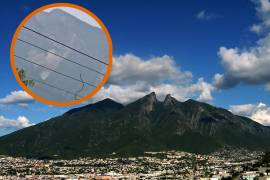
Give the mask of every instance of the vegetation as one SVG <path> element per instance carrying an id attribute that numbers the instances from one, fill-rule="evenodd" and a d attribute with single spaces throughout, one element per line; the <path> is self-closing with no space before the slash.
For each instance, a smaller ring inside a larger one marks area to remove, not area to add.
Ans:
<path id="1" fill-rule="evenodd" d="M 265 152 L 265 153 L 262 158 L 262 162 L 263 164 L 267 164 L 270 165 L 270 152 Z"/>
<path id="2" fill-rule="evenodd" d="M 26 77 L 26 73 L 24 69 L 20 69 L 16 68 L 17 71 L 20 79 L 27 87 L 33 87 L 35 84 L 34 80 L 28 79 Z"/>
<path id="3" fill-rule="evenodd" d="M 236 147 L 242 147 L 253 150 L 255 148 L 262 150 L 270 147 L 270 129 L 259 124 L 247 118 L 236 116 L 225 110 L 202 103 L 194 101 L 179 102 L 175 100 L 171 103 L 158 102 L 151 94 L 125 106 L 108 99 L 99 102 L 71 110 L 62 115 L 36 125 L 18 131 L 0 138 L 0 154 L 4 154 L 16 156 L 39 157 L 54 157 L 67 159 L 87 156 L 98 157 L 107 157 L 113 154 L 116 156 L 135 156 L 143 154 L 146 151 L 155 151 L 178 150 L 199 153 L 209 153 L 219 149 L 225 145 Z"/>

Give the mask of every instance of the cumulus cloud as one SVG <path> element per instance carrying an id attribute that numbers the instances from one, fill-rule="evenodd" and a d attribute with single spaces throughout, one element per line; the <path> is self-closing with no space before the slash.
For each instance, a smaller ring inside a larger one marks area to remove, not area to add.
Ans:
<path id="1" fill-rule="evenodd" d="M 204 21 L 206 21 L 214 19 L 221 18 L 222 16 L 212 13 L 210 13 L 205 10 L 202 10 L 196 14 L 196 18 L 199 20 Z"/>
<path id="2" fill-rule="evenodd" d="M 198 98 L 197 99 L 197 100 L 205 102 L 210 101 L 213 99 L 212 95 L 212 91 L 216 90 L 215 89 L 212 85 L 206 82 L 205 82 L 203 78 L 199 78 L 198 82 L 192 85 L 191 87 L 193 90 L 193 92 L 199 91 L 200 93 Z"/>
<path id="3" fill-rule="evenodd" d="M 114 63 L 112 72 L 109 80 L 107 86 L 103 87 L 99 93 L 94 98 L 94 102 L 106 98 L 110 98 L 122 103 L 128 103 L 148 94 L 152 92 L 156 92 L 158 100 L 163 100 L 167 94 L 170 94 L 177 99 L 182 101 L 191 98 L 195 98 L 201 101 L 210 101 L 213 99 L 212 94 L 214 87 L 210 84 L 206 82 L 201 78 L 196 82 L 192 82 L 192 73 L 188 71 L 182 71 L 180 67 L 176 65 L 175 60 L 171 57 L 166 55 L 159 57 L 154 57 L 145 60 L 132 54 L 128 54 L 120 56 L 114 58 Z"/>
<path id="4" fill-rule="evenodd" d="M 222 89 L 226 88 L 230 88 L 235 86 L 241 83 L 246 84 L 261 84 L 265 85 L 270 83 L 270 70 L 269 72 L 270 64 L 270 33 L 268 36 L 258 41 L 257 46 L 253 47 L 248 50 L 240 50 L 237 48 L 231 48 L 221 47 L 218 54 L 221 59 L 221 62 L 225 70 L 225 74 L 216 74 L 214 77 L 214 82 L 215 86 Z"/>
<path id="5" fill-rule="evenodd" d="M 270 32 L 262 38 L 258 40 L 255 46 L 246 49 L 234 48 L 220 47 L 218 54 L 221 60 L 221 63 L 224 68 L 225 72 L 224 74 L 216 74 L 213 79 L 215 87 L 222 89 L 231 88 L 239 84 L 244 84 L 267 85 L 266 89 L 269 89 L 270 77 L 270 70 L 269 72 L 270 64 Z M 268 0 L 261 0 L 257 2 L 258 5 L 257 10 L 258 14 L 262 17 L 264 26 L 270 26 L 270 17 L 263 14 L 267 12 L 270 15 L 270 4 Z M 257 25 L 253 25 L 253 31 L 261 31 L 261 26 Z"/>
<path id="6" fill-rule="evenodd" d="M 231 105 L 230 107 L 230 111 L 236 114 L 246 116 L 251 116 L 254 111 L 257 107 L 257 106 L 261 106 L 261 104 L 257 105 L 253 104 L 244 104 L 240 105 Z"/>
<path id="7" fill-rule="evenodd" d="M 93 101 L 98 101 L 106 98 L 110 98 L 118 102 L 124 103 L 128 103 L 142 97 L 143 96 L 147 94 L 148 93 L 144 91 L 140 91 L 136 86 L 136 85 L 125 86 L 125 87 L 117 85 L 110 85 L 106 87 L 104 87 L 102 88 L 97 95 L 94 96 Z"/>
<path id="8" fill-rule="evenodd" d="M 256 24 L 253 24 L 250 28 L 251 31 L 256 33 L 260 33 L 264 32 L 269 29 L 270 25 L 270 4 L 269 0 L 256 0 L 253 2 L 257 5 L 256 9 L 258 18 L 262 21 L 261 22 Z"/>
<path id="9" fill-rule="evenodd" d="M 109 83 L 114 84 L 132 84 L 139 81 L 148 83 L 153 84 L 161 82 L 165 80 L 169 80 L 182 82 L 191 80 L 192 76 L 192 73 L 188 71 L 181 71 L 179 66 L 178 68 L 173 58 L 167 55 L 159 57 L 155 57 L 145 60 L 139 57 L 132 54 L 124 54 L 126 55 L 119 56 L 114 58 L 113 70 L 110 76 Z"/>
<path id="10" fill-rule="evenodd" d="M 10 119 L 3 116 L 0 116 L 0 128 L 4 128 L 9 129 L 9 128 L 14 129 L 19 129 L 27 127 L 34 125 L 35 124 L 30 123 L 30 121 L 24 116 L 20 116 L 16 119 Z"/>
<path id="11" fill-rule="evenodd" d="M 213 99 L 212 94 L 213 89 L 214 91 L 214 87 L 210 84 L 206 82 L 205 82 L 203 78 L 199 78 L 197 82 L 196 83 L 192 83 L 181 86 L 173 84 L 161 84 L 157 86 L 151 87 L 149 92 L 152 91 L 152 92 L 156 92 L 158 95 L 159 99 L 164 99 L 167 94 L 171 94 L 174 97 L 179 100 L 184 101 L 190 98 L 194 98 L 194 96 L 197 100 L 205 102 L 211 101 Z"/>
<path id="12" fill-rule="evenodd" d="M 231 110 L 234 114 L 243 115 L 241 116 L 246 116 L 256 121 L 257 122 L 262 124 L 268 126 L 270 125 L 270 107 L 263 103 L 259 103 L 257 104 L 252 104 L 234 105 L 230 106 L 230 112 Z"/>
<path id="13" fill-rule="evenodd" d="M 34 100 L 29 94 L 24 91 L 20 90 L 16 91 L 9 92 L 11 93 L 5 96 L 7 97 L 5 97 L 0 99 L 0 104 L 5 105 L 15 104 L 17 105 L 24 106 L 24 107 L 28 105 L 26 104 L 32 103 Z"/>
<path id="14" fill-rule="evenodd" d="M 169 84 L 167 83 L 154 85 L 144 86 L 146 85 L 137 84 L 125 86 L 114 85 L 110 85 L 107 87 L 103 87 L 99 93 L 94 97 L 94 102 L 102 99 L 109 98 L 113 99 L 118 102 L 124 103 L 125 104 L 136 100 L 152 92 L 156 93 L 157 97 L 160 101 L 164 100 L 165 96 L 168 94 L 170 94 L 177 99 L 181 101 L 184 101 L 190 98 L 193 98 L 197 96 L 197 100 L 205 102 L 213 100 L 212 94 L 213 89 L 212 85 L 207 83 L 203 79 L 199 79 L 197 83 L 191 84 L 188 86 L 179 86 L 175 84 Z"/>

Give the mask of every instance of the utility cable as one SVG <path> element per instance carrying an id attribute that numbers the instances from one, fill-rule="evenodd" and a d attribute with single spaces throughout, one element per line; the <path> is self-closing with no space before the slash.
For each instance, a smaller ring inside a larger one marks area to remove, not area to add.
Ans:
<path id="1" fill-rule="evenodd" d="M 66 47 L 70 49 L 86 56 L 94 60 L 103 64 L 108 65 L 108 63 L 104 62 L 99 59 L 89 55 L 83 52 L 78 50 L 63 43 L 51 38 L 50 37 L 43 34 L 37 31 L 25 26 L 23 26 L 23 28 L 28 30 L 32 32 L 48 39 L 61 45 Z"/>
<path id="2" fill-rule="evenodd" d="M 68 75 L 62 73 L 54 70 L 45 66 L 42 65 L 29 60 L 25 58 L 21 57 L 17 55 L 13 55 L 16 57 L 26 62 L 34 64 L 50 71 L 54 72 L 63 76 L 67 77 L 76 81 L 78 81 L 82 83 L 88 84 L 89 86 L 96 87 L 96 86 L 87 82 L 81 81 L 81 80 Z"/>
<path id="3" fill-rule="evenodd" d="M 31 43 L 22 39 L 18 38 L 17 40 L 24 43 L 36 48 L 40 49 L 41 50 L 49 53 L 61 58 L 65 60 L 73 63 L 80 66 L 85 68 L 89 70 L 97 73 L 101 75 L 105 75 L 104 74 L 94 69 L 81 64 L 66 58 L 53 52 L 52 52 L 41 47 Z"/>

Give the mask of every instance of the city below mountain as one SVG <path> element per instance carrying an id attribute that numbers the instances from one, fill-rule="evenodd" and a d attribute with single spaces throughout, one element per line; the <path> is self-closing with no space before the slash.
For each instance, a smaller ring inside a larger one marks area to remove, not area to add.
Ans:
<path id="1" fill-rule="evenodd" d="M 93 157 L 109 156 L 115 154 L 120 156 L 139 155 L 146 151 L 155 151 L 180 150 L 195 153 L 209 153 L 217 150 L 225 146 L 265 151 L 270 149 L 270 128 L 262 125 L 248 118 L 235 115 L 224 109 L 215 107 L 208 104 L 192 100 L 191 99 L 184 102 L 179 102 L 168 94 L 163 102 L 157 100 L 155 93 L 152 93 L 134 102 L 124 106 L 110 99 L 106 99 L 96 103 L 87 105 L 83 107 L 70 110 L 62 115 L 30 127 L 22 129 L 7 135 L 0 137 L 0 154 L 15 156 L 23 156 L 36 158 L 49 157 L 56 157 L 68 159 L 88 156 Z"/>

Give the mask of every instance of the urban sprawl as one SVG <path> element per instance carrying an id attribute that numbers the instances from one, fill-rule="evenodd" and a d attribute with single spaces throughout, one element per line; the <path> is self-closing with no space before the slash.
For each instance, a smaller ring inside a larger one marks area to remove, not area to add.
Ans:
<path id="1" fill-rule="evenodd" d="M 82 158 L 74 160 L 41 160 L 21 158 L 16 158 L 4 156 L 0 157 L 0 180 L 13 179 L 82 179 L 107 179 L 172 179 L 219 180 L 225 179 L 262 180 L 270 180 L 269 153 L 265 153 L 256 151 L 249 151 L 242 149 L 223 148 L 223 150 L 207 155 L 201 155 L 178 151 L 156 152 L 145 152 L 143 156 L 126 158 L 114 157 L 100 159 L 94 158 Z"/>

